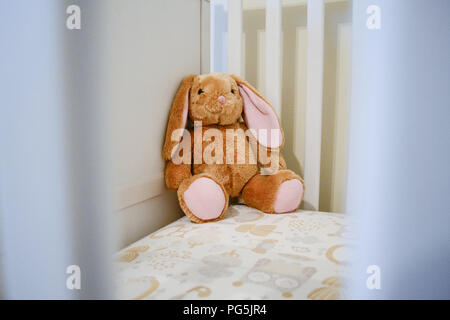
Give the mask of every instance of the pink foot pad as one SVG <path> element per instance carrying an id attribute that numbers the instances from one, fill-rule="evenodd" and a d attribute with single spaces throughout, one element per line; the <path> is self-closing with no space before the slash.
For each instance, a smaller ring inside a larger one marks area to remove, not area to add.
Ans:
<path id="1" fill-rule="evenodd" d="M 302 198 L 303 192 L 303 184 L 299 180 L 295 179 L 291 179 L 284 182 L 280 185 L 274 205 L 274 211 L 277 213 L 282 213 L 291 212 L 297 209 L 299 205 Z"/>
<path id="2" fill-rule="evenodd" d="M 225 207 L 226 201 L 223 191 L 219 185 L 211 179 L 202 177 L 194 181 L 183 194 L 184 201 L 188 208 L 194 215 L 203 220 L 210 220 L 219 217 Z"/>

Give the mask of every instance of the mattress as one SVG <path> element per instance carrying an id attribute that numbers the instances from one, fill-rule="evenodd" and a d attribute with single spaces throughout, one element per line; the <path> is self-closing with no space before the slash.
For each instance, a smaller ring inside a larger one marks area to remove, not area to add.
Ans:
<path id="1" fill-rule="evenodd" d="M 114 274 L 118 294 L 120 299 L 339 299 L 342 291 L 342 269 L 345 264 L 346 241 L 348 237 L 348 233 L 343 214 L 305 211 L 299 210 L 293 213 L 279 215 L 267 214 L 244 205 L 235 205 L 229 207 L 224 219 L 217 222 L 202 224 L 196 224 L 184 217 L 130 245 L 117 253 Z"/>

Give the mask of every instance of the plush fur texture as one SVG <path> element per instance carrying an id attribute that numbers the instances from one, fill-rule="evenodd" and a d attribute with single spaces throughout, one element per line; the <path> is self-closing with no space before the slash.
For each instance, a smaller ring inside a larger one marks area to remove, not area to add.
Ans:
<path id="1" fill-rule="evenodd" d="M 185 214 L 194 222 L 199 223 L 215 221 L 224 217 L 230 197 L 242 197 L 247 205 L 261 210 L 268 213 L 275 213 L 274 204 L 277 198 L 280 186 L 283 182 L 294 179 L 298 180 L 302 183 L 303 191 L 298 196 L 298 204 L 303 197 L 304 187 L 303 180 L 290 170 L 286 170 L 286 164 L 280 153 L 280 149 L 284 143 L 284 136 L 279 120 L 270 104 L 247 82 L 235 75 L 213 73 L 206 75 L 189 75 L 182 82 L 174 99 L 168 122 L 165 141 L 162 152 L 164 158 L 167 162 L 165 173 L 165 180 L 169 189 L 177 190 L 180 205 Z M 191 184 L 200 177 L 209 178 L 219 185 L 226 199 L 226 203 L 220 215 L 214 219 L 204 220 L 195 215 L 187 206 L 184 199 L 184 194 Z M 276 119 L 281 135 L 281 146 L 277 148 L 264 147 L 259 142 L 259 138 L 251 135 L 244 136 L 245 144 L 231 143 L 227 138 L 227 129 L 233 129 L 237 140 L 239 135 L 244 135 L 248 124 L 240 119 L 244 114 L 244 121 L 255 114 L 262 119 L 270 116 L 272 123 Z M 201 163 L 183 164 L 174 164 L 173 158 L 180 148 L 180 144 L 184 138 L 180 136 L 173 141 L 174 130 L 188 128 L 191 135 L 191 153 L 193 161 L 199 143 L 202 145 L 202 152 L 206 152 L 212 141 L 217 142 L 214 133 L 221 133 L 223 152 L 212 151 L 213 162 L 203 159 Z M 214 136 L 208 137 L 202 136 L 204 140 L 195 140 L 193 125 L 195 121 L 202 121 L 202 133 L 212 132 Z M 278 164 L 274 165 L 261 161 L 259 154 L 265 154 L 279 153 Z M 277 168 L 271 175 L 260 175 L 260 168 Z M 263 103 L 264 111 L 254 105 L 248 106 L 249 101 L 255 101 L 260 98 L 259 103 Z M 250 92 L 250 98 L 243 99 L 241 95 Z M 234 152 L 234 157 L 226 154 L 231 148 Z M 252 113 L 246 112 L 247 108 L 253 108 Z M 233 164 L 229 164 L 229 159 L 234 159 Z M 239 163 L 239 159 L 246 159 Z"/>
<path id="2" fill-rule="evenodd" d="M 280 170 L 276 173 L 271 175 L 256 175 L 250 179 L 244 188 L 242 193 L 242 197 L 246 204 L 267 213 L 275 213 L 274 206 L 281 183 L 294 179 L 299 180 L 302 184 L 304 189 L 304 181 L 296 175 L 293 171 L 287 170 Z M 300 201 L 304 198 L 302 193 Z"/>

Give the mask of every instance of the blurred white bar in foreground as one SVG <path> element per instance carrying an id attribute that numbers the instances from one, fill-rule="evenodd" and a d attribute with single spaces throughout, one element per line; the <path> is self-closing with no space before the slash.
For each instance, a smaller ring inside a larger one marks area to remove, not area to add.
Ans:
<path id="1" fill-rule="evenodd" d="M 83 9 L 81 30 L 70 30 L 66 28 L 66 9 L 71 3 L 53 0 L 31 1 L 14 1 L 2 1 L 0 5 L 0 30 L 2 42 L 9 45 L 7 50 L 1 50 L 1 93 L 0 138 L 1 144 L 0 171 L 1 267 L 2 297 L 9 299 L 61 299 L 110 298 L 112 293 L 108 267 L 113 247 L 109 230 L 110 216 L 105 163 L 104 111 L 99 100 L 99 65 L 101 42 L 101 27 L 100 1 L 77 1 Z M 69 279 L 79 267 L 81 290 L 71 289 L 73 283 Z"/>
<path id="2" fill-rule="evenodd" d="M 450 10 L 450 2 L 446 0 L 427 1 L 423 0 L 359 0 L 353 2 L 353 80 L 350 125 L 347 208 L 354 222 L 354 230 L 357 234 L 355 264 L 349 269 L 350 298 L 365 299 L 417 299 L 450 298 L 450 203 L 448 198 L 450 175 L 450 139 L 449 135 L 450 103 L 450 21 L 448 17 Z"/>

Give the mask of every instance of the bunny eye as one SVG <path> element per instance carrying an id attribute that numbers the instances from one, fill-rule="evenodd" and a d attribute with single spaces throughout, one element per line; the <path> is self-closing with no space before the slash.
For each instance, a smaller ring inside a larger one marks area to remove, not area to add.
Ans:
<path id="1" fill-rule="evenodd" d="M 198 92 L 198 94 L 204 93 L 205 92 L 201 89 L 199 89 Z"/>
<path id="2" fill-rule="evenodd" d="M 235 90 L 233 89 L 231 89 L 231 93 L 234 94 L 235 92 Z"/>

